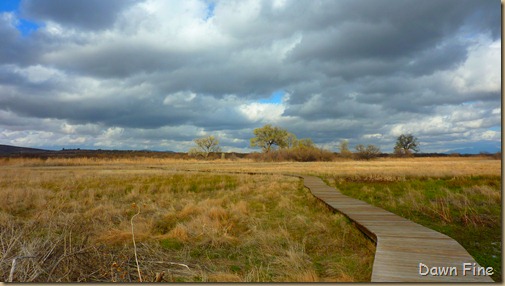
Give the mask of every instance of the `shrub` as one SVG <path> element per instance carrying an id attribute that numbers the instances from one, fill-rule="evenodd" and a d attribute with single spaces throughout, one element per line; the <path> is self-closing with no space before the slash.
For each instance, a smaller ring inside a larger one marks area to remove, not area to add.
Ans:
<path id="1" fill-rule="evenodd" d="M 360 160 L 370 160 L 375 158 L 379 156 L 381 152 L 380 153 L 380 148 L 374 145 L 368 145 L 366 148 L 364 145 L 360 144 L 355 147 L 357 152 L 355 154 L 355 159 Z"/>
<path id="2" fill-rule="evenodd" d="M 287 161 L 306 162 L 315 161 L 332 161 L 335 156 L 331 151 L 320 148 L 314 147 L 296 147 L 287 149 L 288 148 L 267 152 L 269 153 L 251 153 L 247 157 L 256 161 L 264 161 L 270 162 Z"/>
<path id="3" fill-rule="evenodd" d="M 339 145 L 340 153 L 340 157 L 345 158 L 351 158 L 353 157 L 353 153 L 349 150 L 348 145 L 349 144 L 347 140 L 343 140 Z"/>

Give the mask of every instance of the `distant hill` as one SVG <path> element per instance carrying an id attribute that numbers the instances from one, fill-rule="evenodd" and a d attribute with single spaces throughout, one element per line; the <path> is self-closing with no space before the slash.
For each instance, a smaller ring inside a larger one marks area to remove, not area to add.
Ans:
<path id="1" fill-rule="evenodd" d="M 451 150 L 444 152 L 447 154 L 455 153 L 464 154 L 477 154 L 484 153 L 493 154 L 499 152 L 501 152 L 501 148 L 498 146 L 489 145 L 485 145 L 483 146 L 482 146 L 462 148 Z"/>
<path id="2" fill-rule="evenodd" d="M 180 158 L 187 157 L 187 154 L 170 151 L 133 150 L 105 150 L 99 149 L 95 150 L 91 149 L 80 149 L 82 148 L 71 149 L 51 150 L 5 145 L 0 144 L 0 157 L 21 158 L 68 158 L 81 157 L 114 158 L 126 158 L 134 156 L 152 157 L 159 158 Z"/>
<path id="3" fill-rule="evenodd" d="M 4 145 L 0 144 L 0 155 L 17 154 L 25 154 L 38 153 L 51 152 L 48 150 L 40 149 L 23 147 L 7 145 Z"/>

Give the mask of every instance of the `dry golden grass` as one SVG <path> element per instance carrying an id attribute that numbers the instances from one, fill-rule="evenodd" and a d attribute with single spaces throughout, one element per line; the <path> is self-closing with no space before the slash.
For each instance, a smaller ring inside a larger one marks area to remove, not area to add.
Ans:
<path id="1" fill-rule="evenodd" d="M 51 167 L 57 169 L 58 167 L 87 166 L 91 168 L 98 166 L 107 166 L 106 173 L 115 170 L 122 170 L 122 172 L 133 172 L 137 173 L 150 172 L 149 168 L 159 168 L 172 171 L 189 171 L 251 172 L 283 174 L 309 174 L 322 176 L 327 175 L 377 175 L 394 177 L 403 176 L 433 176 L 437 177 L 445 176 L 480 175 L 501 175 L 501 160 L 497 160 L 486 157 L 467 157 L 403 158 L 381 158 L 370 161 L 341 160 L 330 162 L 254 162 L 249 159 L 204 161 L 196 160 L 184 160 L 153 158 L 138 158 L 130 159 L 125 158 L 113 159 L 83 158 L 68 159 L 64 158 L 50 158 L 46 160 L 36 159 L 18 159 L 0 160 L 0 166 L 7 167 Z"/>
<path id="2" fill-rule="evenodd" d="M 226 273 L 216 273 L 214 274 L 210 274 L 207 279 L 208 279 L 208 282 L 243 282 L 242 278 L 236 274 Z"/>
<path id="3" fill-rule="evenodd" d="M 0 160 L 0 277 L 6 280 L 13 257 L 24 255 L 35 255 L 36 259 L 21 260 L 16 270 L 15 281 L 102 281 L 134 282 L 138 279 L 133 254 L 130 220 L 137 210 L 130 205 L 136 202 L 142 213 L 135 218 L 135 235 L 142 275 L 151 282 L 158 273 L 165 272 L 164 281 L 219 281 L 223 282 L 294 281 L 305 282 L 328 281 L 369 281 L 373 259 L 374 246 L 341 215 L 333 213 L 304 189 L 297 178 L 279 174 L 309 174 L 339 180 L 397 182 L 413 177 L 436 177 L 501 174 L 501 161 L 480 157 L 462 158 L 442 158 L 379 159 L 373 161 L 295 162 L 263 163 L 244 159 L 205 161 L 148 158 L 116 159 L 20 159 Z M 462 195 L 446 194 L 447 201 L 440 200 L 421 205 L 420 193 L 407 189 L 405 195 L 396 200 L 389 194 L 391 207 L 409 205 L 442 216 L 449 201 L 456 207 L 466 205 L 464 192 L 477 194 L 490 204 L 501 200 L 501 195 L 486 186 L 476 186 L 464 190 Z M 247 175 L 248 172 L 268 173 L 272 175 Z M 373 194 L 373 190 L 364 188 L 361 192 Z M 467 213 L 468 220 L 473 222 L 472 213 Z M 170 262 L 187 264 L 188 268 Z M 454 219 L 447 213 L 447 221 Z"/>
<path id="4" fill-rule="evenodd" d="M 135 202 L 141 211 L 134 221 L 138 255 L 144 281 L 153 281 L 157 273 L 166 272 L 163 281 L 250 281 L 369 281 L 375 247 L 341 215 L 332 213 L 326 206 L 310 195 L 297 178 L 277 175 L 236 175 L 201 173 L 175 173 L 170 171 L 171 166 L 142 162 L 138 164 L 106 163 L 89 165 L 67 161 L 65 167 L 49 160 L 40 165 L 24 160 L 20 163 L 11 160 L 0 167 L 0 226 L 3 230 L 0 235 L 0 278 L 6 281 L 13 257 L 24 255 L 36 256 L 18 264 L 13 281 L 99 281 L 134 282 L 138 279 L 134 257 L 130 224 L 130 219 L 138 210 L 131 205 Z M 201 162 L 174 162 L 185 167 L 189 164 L 201 165 Z M 339 272 L 328 272 L 326 268 L 338 265 Z"/>

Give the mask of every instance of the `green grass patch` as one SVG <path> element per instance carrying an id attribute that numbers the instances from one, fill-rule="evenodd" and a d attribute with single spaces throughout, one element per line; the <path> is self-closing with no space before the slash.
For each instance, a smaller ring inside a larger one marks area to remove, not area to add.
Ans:
<path id="1" fill-rule="evenodd" d="M 183 242 L 180 241 L 176 239 L 161 239 L 160 242 L 161 247 L 166 250 L 180 250 L 184 246 Z"/>
<path id="2" fill-rule="evenodd" d="M 361 177 L 357 176 L 349 177 L 335 176 L 326 178 L 326 182 L 337 188 L 344 194 L 367 202 L 371 204 L 385 209 L 420 224 L 450 236 L 461 244 L 476 260 L 481 266 L 492 267 L 495 271 L 492 277 L 495 281 L 501 281 L 501 243 L 502 239 L 501 218 L 501 176 L 456 176 L 435 178 L 431 177 L 400 177 L 393 179 L 383 180 L 379 177 Z"/>

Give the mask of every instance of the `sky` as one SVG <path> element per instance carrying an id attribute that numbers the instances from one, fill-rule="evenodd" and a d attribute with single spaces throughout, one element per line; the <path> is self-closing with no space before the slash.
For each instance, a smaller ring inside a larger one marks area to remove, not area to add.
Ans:
<path id="1" fill-rule="evenodd" d="M 382 152 L 392 152 L 397 136 L 411 133 L 419 139 L 421 152 L 495 152 L 501 150 L 501 28 L 500 2 L 491 0 L 343 0 L 335 1 L 313 0 L 106 0 L 1 0 L 0 6 L 0 144 L 59 150 L 63 148 L 176 151 L 185 152 L 195 145 L 193 139 L 210 135 L 217 136 L 224 152 L 261 151 L 248 145 L 254 129 L 269 124 L 286 129 L 300 138 L 310 138 L 320 147 L 336 151 L 341 140 L 348 140 L 351 148 L 359 144 L 380 146 Z"/>

